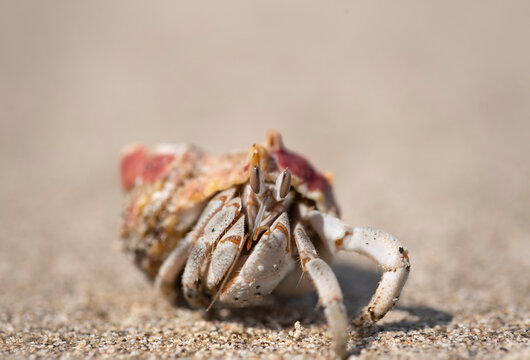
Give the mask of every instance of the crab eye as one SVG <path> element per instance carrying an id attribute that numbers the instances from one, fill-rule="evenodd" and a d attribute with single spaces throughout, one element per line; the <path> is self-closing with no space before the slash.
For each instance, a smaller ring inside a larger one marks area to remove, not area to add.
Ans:
<path id="1" fill-rule="evenodd" d="M 250 180 L 249 178 L 250 185 L 254 193 L 258 195 L 262 195 L 264 193 L 265 189 L 264 176 L 262 171 L 261 170 L 258 166 L 254 166 L 250 171 Z"/>
<path id="2" fill-rule="evenodd" d="M 287 195 L 290 189 L 291 183 L 291 175 L 290 170 L 286 169 L 279 175 L 275 183 L 274 196 L 277 201 L 284 199 Z"/>

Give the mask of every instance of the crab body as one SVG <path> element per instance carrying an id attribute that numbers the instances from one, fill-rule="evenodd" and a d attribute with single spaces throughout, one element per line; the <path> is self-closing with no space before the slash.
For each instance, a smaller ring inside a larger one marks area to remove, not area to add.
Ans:
<path id="1" fill-rule="evenodd" d="M 338 355 L 344 356 L 347 340 L 347 318 L 340 287 L 329 265 L 331 255 L 340 250 L 355 251 L 370 257 L 382 266 L 384 271 L 381 281 L 371 301 L 353 324 L 363 326 L 378 320 L 395 304 L 406 281 L 410 267 L 406 248 L 390 234 L 374 228 L 353 228 L 340 220 L 329 179 L 314 169 L 307 160 L 285 148 L 278 133 L 270 131 L 263 145 L 253 145 L 249 151 L 217 155 L 206 154 L 195 147 L 186 145 L 132 146 L 124 150 L 121 160 L 122 185 L 127 193 L 121 233 L 125 249 L 161 292 L 171 298 L 176 298 L 180 291 L 191 307 L 210 307 L 215 303 L 222 306 L 246 306 L 260 303 L 264 296 L 274 291 L 286 294 L 299 294 L 316 288 L 334 339 L 334 349 Z M 290 285 L 298 283 L 303 272 L 308 274 L 297 287 Z"/>

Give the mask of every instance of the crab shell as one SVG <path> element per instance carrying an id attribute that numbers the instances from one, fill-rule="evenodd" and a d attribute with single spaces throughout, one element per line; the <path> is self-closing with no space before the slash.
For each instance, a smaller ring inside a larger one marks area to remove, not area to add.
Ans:
<path id="1" fill-rule="evenodd" d="M 153 279 L 163 261 L 175 247 L 178 242 L 193 226 L 209 199 L 217 193 L 233 186 L 245 183 L 249 180 L 249 169 L 257 165 L 262 169 L 266 181 L 273 182 L 284 169 L 290 169 L 292 176 L 292 187 L 305 198 L 312 202 L 318 210 L 338 216 L 339 211 L 334 199 L 329 177 L 316 171 L 306 159 L 284 147 L 280 133 L 270 130 L 263 145 L 254 144 L 249 151 L 240 151 L 219 155 L 210 155 L 191 145 L 159 145 L 152 147 L 139 144 L 130 146 L 123 151 L 120 164 L 122 185 L 128 194 L 123 213 L 121 233 L 127 251 L 132 254 L 135 261 L 147 274 L 149 278 Z"/>

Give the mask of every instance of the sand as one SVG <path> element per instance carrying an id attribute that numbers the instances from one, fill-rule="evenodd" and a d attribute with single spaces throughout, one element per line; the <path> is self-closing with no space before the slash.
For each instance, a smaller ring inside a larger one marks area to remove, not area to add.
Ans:
<path id="1" fill-rule="evenodd" d="M 162 299 L 119 249 L 118 222 L 122 199 L 116 164 L 121 147 L 130 142 L 191 142 L 215 153 L 248 146 L 262 140 L 268 127 L 282 131 L 287 146 L 307 156 L 316 167 L 334 173 L 335 192 L 345 220 L 353 225 L 374 225 L 393 233 L 409 247 L 412 264 L 411 275 L 397 307 L 379 323 L 358 336 L 351 332 L 347 353 L 354 358 L 529 358 L 530 274 L 530 62 L 528 2 L 478 2 L 431 4 L 384 4 L 337 2 L 325 5 L 316 2 L 191 4 L 122 2 L 46 3 L 20 1 L 0 6 L 0 357 L 92 357 L 287 358 L 329 358 L 330 339 L 315 295 L 294 299 L 273 298 L 264 308 L 208 312 L 173 306 Z M 374 265 L 356 254 L 342 254 L 333 266 L 343 287 L 349 316 L 353 319 L 370 298 L 379 276 Z"/>

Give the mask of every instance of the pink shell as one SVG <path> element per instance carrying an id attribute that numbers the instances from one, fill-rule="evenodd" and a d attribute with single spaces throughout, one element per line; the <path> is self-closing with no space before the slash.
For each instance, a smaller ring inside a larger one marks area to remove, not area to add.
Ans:
<path id="1" fill-rule="evenodd" d="M 224 155 L 205 155 L 195 147 L 183 145 L 150 147 L 143 145 L 134 145 L 128 147 L 122 154 L 120 164 L 122 187 L 129 192 L 136 186 L 143 186 L 152 184 L 158 180 L 165 179 L 172 169 L 191 166 L 188 162 L 192 162 L 196 171 L 193 178 L 189 179 L 179 193 L 185 198 L 178 198 L 178 203 L 182 205 L 187 201 L 202 200 L 214 194 L 208 186 L 216 182 L 215 192 L 223 190 L 231 186 L 243 183 L 248 179 L 248 159 L 246 153 L 235 153 Z M 279 133 L 271 131 L 267 134 L 267 139 L 264 145 L 272 162 L 268 167 L 268 173 L 273 177 L 285 169 L 289 169 L 295 179 L 293 183 L 294 188 L 302 194 L 315 201 L 318 208 L 324 211 L 330 211 L 337 212 L 337 206 L 334 199 L 331 185 L 327 178 L 317 171 L 313 167 L 304 157 L 286 149 L 283 144 Z"/>

